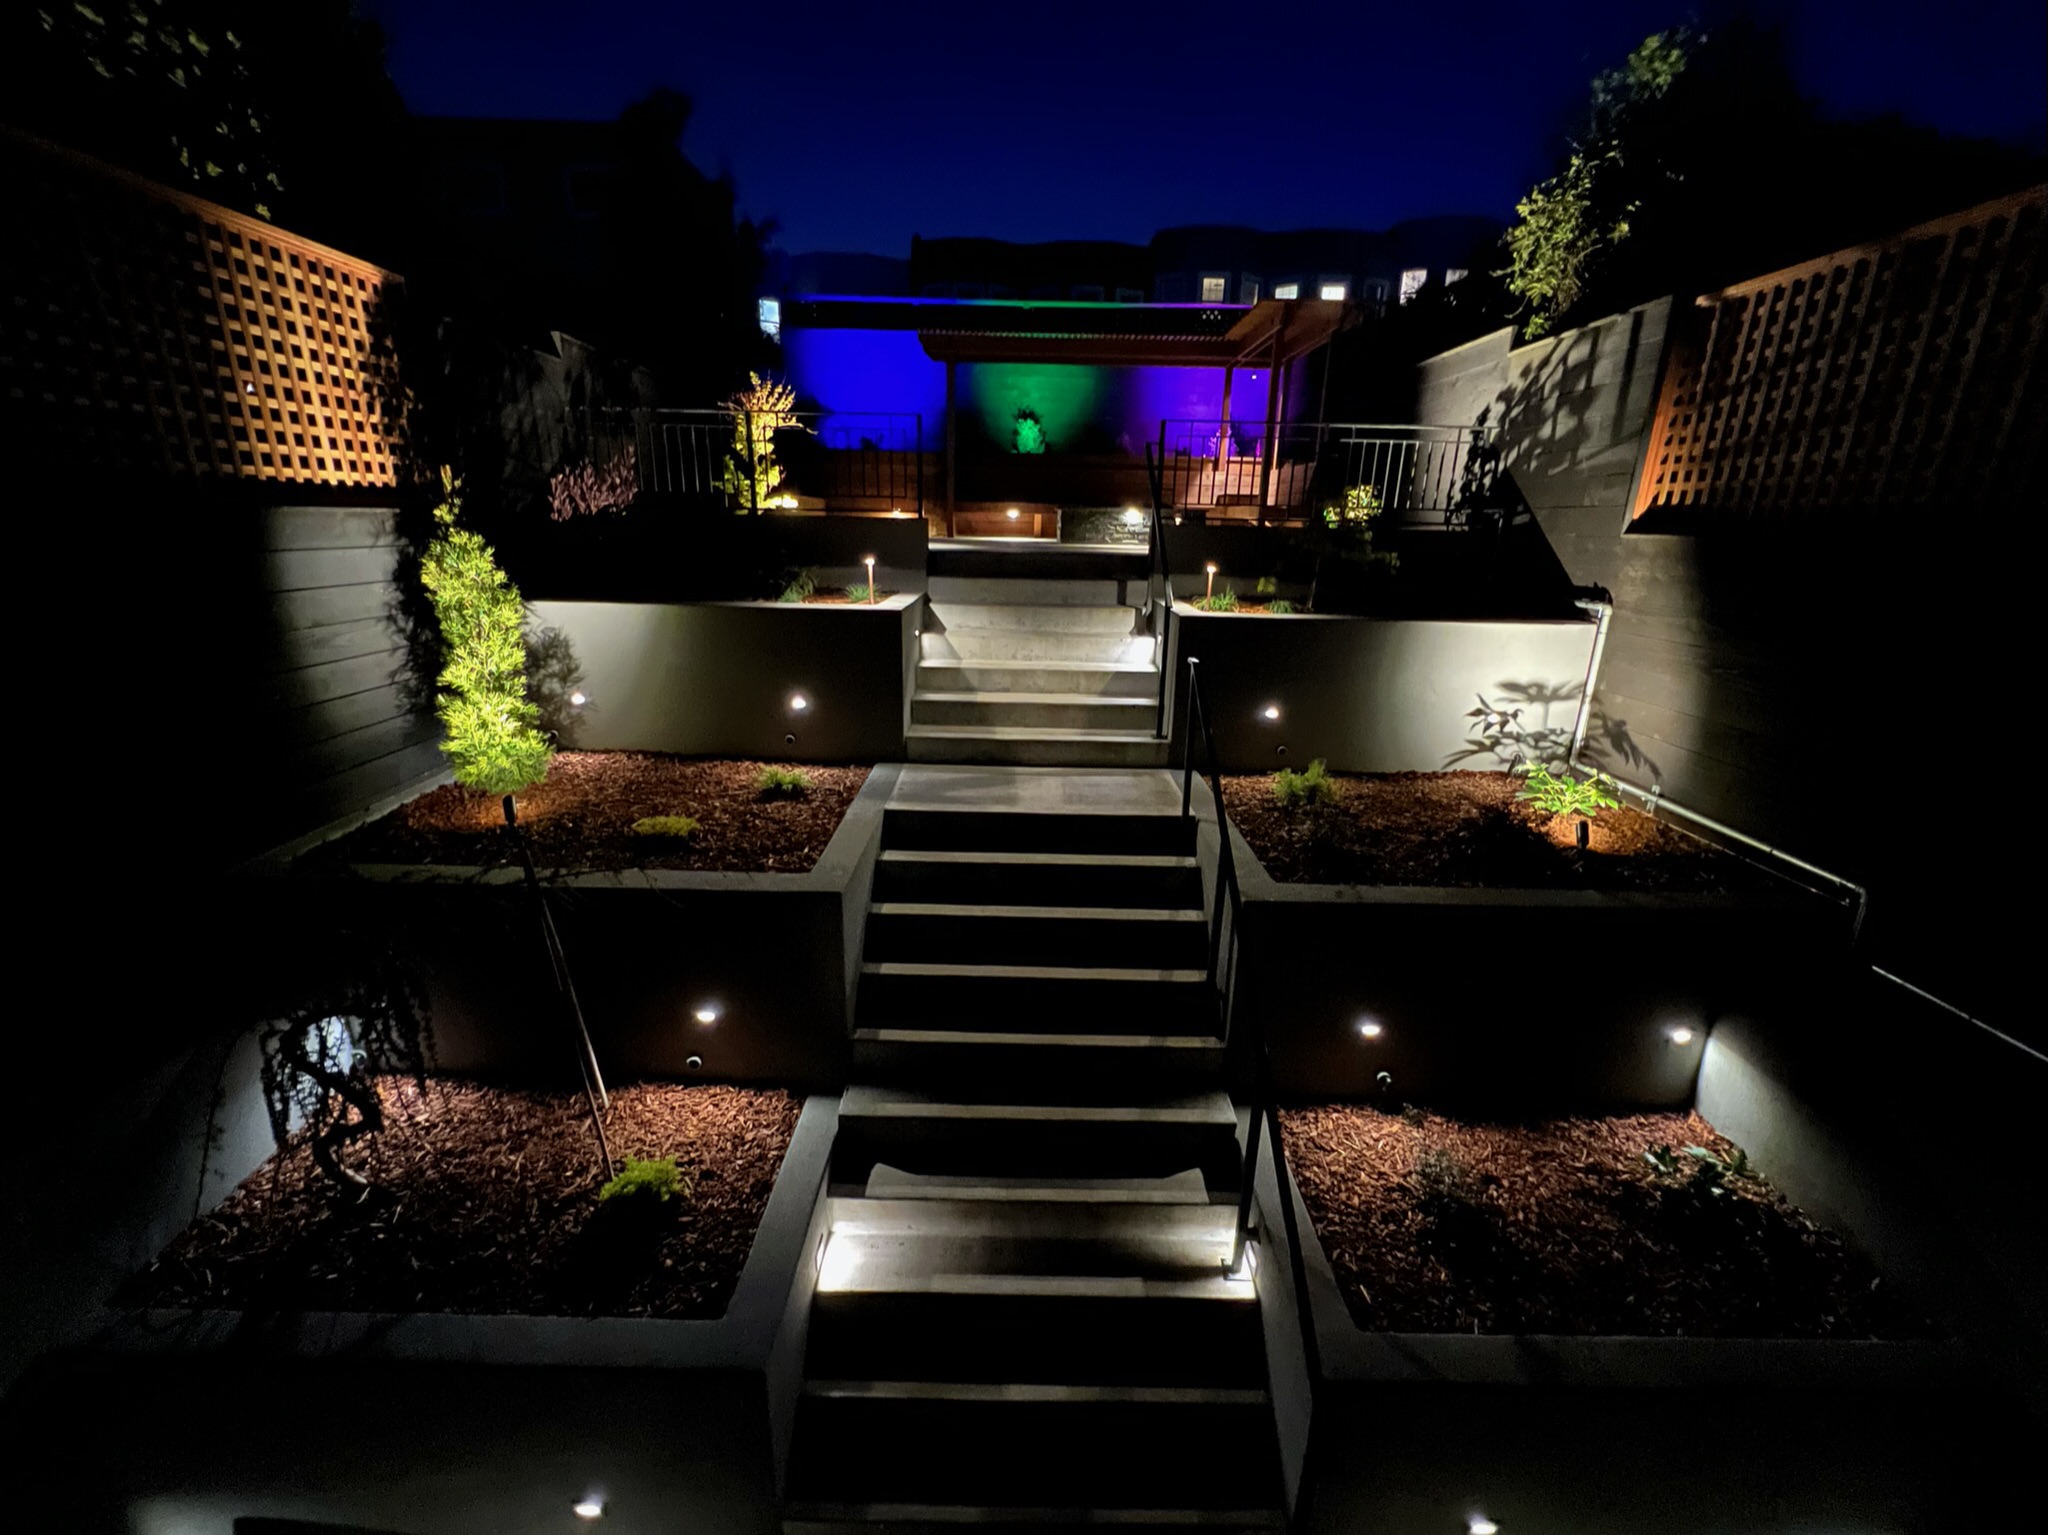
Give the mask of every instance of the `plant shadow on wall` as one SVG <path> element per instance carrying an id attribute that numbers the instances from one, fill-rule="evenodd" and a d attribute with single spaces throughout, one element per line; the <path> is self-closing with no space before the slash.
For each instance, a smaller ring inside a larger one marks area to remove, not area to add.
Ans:
<path id="1" fill-rule="evenodd" d="M 536 723 L 558 749 L 576 749 L 580 723 L 591 707 L 584 699 L 584 675 L 568 635 L 557 627 L 534 628 L 529 621 L 525 640 L 527 696 L 538 712 Z"/>
<path id="2" fill-rule="evenodd" d="M 1514 771 L 1527 766 L 1561 767 L 1568 759 L 1584 685 L 1582 681 L 1556 682 L 1505 680 L 1496 684 L 1491 694 L 1476 694 L 1476 706 L 1466 712 L 1468 737 L 1464 745 L 1444 758 L 1444 768 L 1471 767 Z M 1661 776 L 1657 763 L 1645 754 L 1631 736 L 1626 721 L 1611 718 L 1596 700 L 1588 712 L 1588 731 L 1580 753 L 1587 765 L 1609 771 L 1617 764 L 1632 771 L 1645 771 L 1654 780 Z"/>

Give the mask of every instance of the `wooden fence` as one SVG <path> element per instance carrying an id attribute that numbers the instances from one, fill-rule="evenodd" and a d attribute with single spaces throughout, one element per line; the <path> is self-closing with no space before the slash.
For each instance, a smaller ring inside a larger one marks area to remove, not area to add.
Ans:
<path id="1" fill-rule="evenodd" d="M 58 468 L 365 487 L 397 483 L 403 415 L 387 330 L 387 303 L 402 280 L 386 270 L 253 218 L 0 129 L 0 164 L 6 167 L 11 229 L 0 249 L 0 398 L 25 447 Z"/>
<path id="2" fill-rule="evenodd" d="M 2038 187 L 1913 229 L 1889 240 L 1827 256 L 1699 297 L 1688 323 L 1676 323 L 1631 515 L 1703 514 L 1702 521 L 1798 519 L 1813 513 L 1995 503 L 2031 482 L 2039 468 L 2044 314 L 2044 216 L 2048 187 Z"/>

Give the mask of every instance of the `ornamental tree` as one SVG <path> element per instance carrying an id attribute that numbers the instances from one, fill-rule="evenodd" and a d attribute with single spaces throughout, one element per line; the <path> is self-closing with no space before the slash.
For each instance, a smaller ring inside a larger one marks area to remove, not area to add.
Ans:
<path id="1" fill-rule="evenodd" d="M 545 777 L 554 749 L 538 725 L 539 710 L 526 694 L 523 600 L 497 563 L 492 548 L 477 532 L 456 526 L 462 504 L 459 484 L 443 469 L 444 497 L 433 513 L 438 531 L 422 562 L 422 578 L 434 608 L 444 651 L 436 709 L 445 731 L 442 747 L 460 783 L 489 794 L 510 796 Z"/>

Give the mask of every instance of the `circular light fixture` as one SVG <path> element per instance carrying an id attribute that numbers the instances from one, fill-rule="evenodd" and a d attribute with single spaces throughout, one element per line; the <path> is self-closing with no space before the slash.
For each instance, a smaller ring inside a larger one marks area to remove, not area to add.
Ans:
<path id="1" fill-rule="evenodd" d="M 1268 721 L 1278 721 L 1281 712 L 1277 704 L 1268 704 L 1260 711 L 1263 718 Z"/>
<path id="2" fill-rule="evenodd" d="M 1006 518 L 1014 520 L 1020 518 L 1020 511 L 1014 507 L 1006 510 Z"/>
<path id="3" fill-rule="evenodd" d="M 1206 573 L 1212 576 L 1220 571 L 1218 565 L 1214 562 L 1208 562 L 1205 566 Z"/>
<path id="4" fill-rule="evenodd" d="M 1499 1525 L 1494 1521 L 1482 1515 L 1474 1515 L 1468 1518 L 1468 1535 L 1498 1535 Z"/>
<path id="5" fill-rule="evenodd" d="M 1132 526 L 1139 526 L 1143 520 L 1143 513 L 1136 507 L 1125 508 L 1123 516 L 1126 524 Z"/>
<path id="6" fill-rule="evenodd" d="M 587 703 L 587 696 L 582 690 L 575 690 L 569 696 L 569 702 L 571 706 L 580 708 Z"/>
<path id="7" fill-rule="evenodd" d="M 603 1499 L 594 1495 L 585 1497 L 572 1504 L 573 1513 L 579 1518 L 585 1520 L 596 1520 L 604 1517 L 605 1505 Z"/>
<path id="8" fill-rule="evenodd" d="M 1683 1025 L 1671 1027 L 1665 1032 L 1670 1043 L 1675 1046 L 1682 1046 L 1690 1044 L 1695 1036 L 1692 1028 Z"/>
<path id="9" fill-rule="evenodd" d="M 693 1015 L 696 1021 L 700 1024 L 708 1025 L 716 1022 L 721 1015 L 721 1009 L 714 1003 L 705 1003 L 695 1009 Z"/>
<path id="10" fill-rule="evenodd" d="M 796 693 L 791 695 L 788 701 L 788 706 L 791 711 L 800 713 L 806 711 L 809 706 L 809 700 L 801 693 Z"/>
<path id="11" fill-rule="evenodd" d="M 1380 1023 L 1370 1020 L 1364 1020 L 1358 1026 L 1358 1032 L 1363 1039 L 1372 1040 L 1380 1038 L 1384 1032 L 1384 1027 Z"/>

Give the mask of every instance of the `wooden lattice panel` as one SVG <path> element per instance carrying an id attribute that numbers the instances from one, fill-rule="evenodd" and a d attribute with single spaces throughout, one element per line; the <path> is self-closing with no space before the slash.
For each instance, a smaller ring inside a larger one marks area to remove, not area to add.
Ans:
<path id="1" fill-rule="evenodd" d="M 1689 323 L 1676 323 L 1632 515 L 1664 510 L 1764 519 L 1798 517 L 1815 510 L 1855 510 L 1986 502 L 2024 482 L 2038 457 L 2044 312 L 2044 214 L 2048 188 L 2037 188 L 1913 230 L 1886 242 L 1833 255 L 1700 297 Z"/>
<path id="2" fill-rule="evenodd" d="M 67 453 L 78 467 L 356 486 L 396 484 L 403 413 L 385 322 L 400 279 L 385 270 L 257 220 L 20 137 L 0 137 L 17 221 L 0 260 L 0 384 L 13 427 L 31 435 L 42 453 Z"/>

